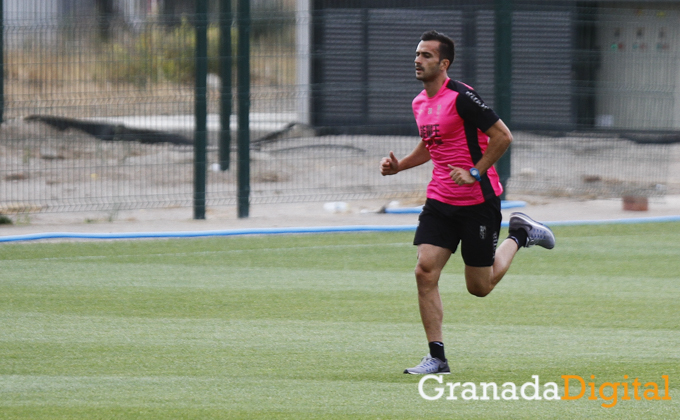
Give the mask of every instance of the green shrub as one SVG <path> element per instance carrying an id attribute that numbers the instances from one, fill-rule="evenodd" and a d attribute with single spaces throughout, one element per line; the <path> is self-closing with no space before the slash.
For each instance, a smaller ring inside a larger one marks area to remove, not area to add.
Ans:
<path id="1" fill-rule="evenodd" d="M 166 81 L 180 83 L 193 83 L 195 72 L 195 29 L 185 18 L 180 25 L 170 29 L 157 25 L 150 25 L 141 33 L 127 39 L 112 41 L 105 44 L 101 49 L 96 76 L 98 82 L 131 83 L 137 86 L 144 86 L 148 83 L 153 83 Z M 219 27 L 215 24 L 208 26 L 208 72 L 219 73 Z M 237 30 L 232 27 L 232 49 L 236 52 L 237 38 Z"/>

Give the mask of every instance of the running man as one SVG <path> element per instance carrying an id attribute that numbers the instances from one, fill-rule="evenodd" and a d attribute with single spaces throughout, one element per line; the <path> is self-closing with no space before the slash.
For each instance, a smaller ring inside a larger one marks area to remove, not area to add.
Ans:
<path id="1" fill-rule="evenodd" d="M 442 332 L 443 308 L 438 286 L 438 282 L 443 268 L 460 243 L 464 263 L 467 289 L 473 296 L 484 297 L 490 293 L 508 270 L 515 255 L 520 248 L 538 245 L 552 250 L 556 238 L 548 227 L 521 213 L 512 213 L 509 222 L 509 236 L 496 248 L 501 224 L 500 195 L 503 190 L 494 166 L 512 142 L 512 134 L 496 113 L 488 107 L 472 88 L 448 77 L 447 71 L 454 59 L 454 42 L 445 35 L 436 31 L 430 31 L 423 34 L 416 50 L 415 63 L 415 77 L 423 82 L 424 90 L 413 100 L 412 107 L 422 141 L 406 156 L 399 161 L 392 152 L 380 162 L 381 175 L 393 175 L 432 160 L 434 168 L 427 190 L 427 200 L 419 219 L 414 241 L 417 246 L 417 264 L 415 270 L 420 314 L 429 345 L 429 354 L 415 367 L 406 369 L 404 373 L 415 374 L 450 373 L 445 355 Z"/>

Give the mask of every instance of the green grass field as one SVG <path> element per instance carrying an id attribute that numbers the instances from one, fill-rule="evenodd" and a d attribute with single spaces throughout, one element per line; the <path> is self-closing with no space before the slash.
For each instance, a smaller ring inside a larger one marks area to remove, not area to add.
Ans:
<path id="1" fill-rule="evenodd" d="M 424 419 L 587 418 L 680 419 L 680 224 L 672 223 L 554 228 L 559 241 L 553 251 L 536 248 L 520 251 L 508 275 L 491 295 L 482 299 L 466 294 L 459 255 L 454 255 L 440 283 L 445 307 L 445 335 L 452 372 L 445 382 L 511 382 L 520 385 L 539 375 L 541 384 L 555 381 L 563 392 L 563 375 L 578 375 L 598 386 L 606 382 L 656 382 L 664 396 L 662 375 L 669 375 L 670 400 L 620 399 L 613 408 L 603 408 L 604 399 L 568 401 L 484 400 L 425 400 L 418 394 L 419 377 L 401 374 L 403 369 L 416 364 L 428 350 L 417 310 L 414 279 L 415 249 L 411 244 L 412 233 L 370 233 L 93 242 L 0 244 L 0 418 L 104 419 L 211 418 L 274 419 Z"/>

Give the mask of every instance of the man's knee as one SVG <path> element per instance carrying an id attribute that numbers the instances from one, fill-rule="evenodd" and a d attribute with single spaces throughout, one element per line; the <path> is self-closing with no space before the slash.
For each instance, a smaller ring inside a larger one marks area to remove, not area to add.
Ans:
<path id="1" fill-rule="evenodd" d="M 417 278 L 422 278 L 435 276 L 443 267 L 439 267 L 436 261 L 432 259 L 419 256 L 416 265 L 415 270 L 415 274 Z"/>
<path id="2" fill-rule="evenodd" d="M 488 295 L 492 290 L 492 288 L 490 287 L 483 286 L 479 284 L 474 284 L 472 285 L 468 284 L 467 287 L 468 292 L 473 295 L 477 297 L 484 297 Z"/>
<path id="3" fill-rule="evenodd" d="M 479 297 L 486 297 L 494 288 L 491 278 L 492 271 L 488 268 L 485 267 L 481 268 L 476 268 L 466 267 L 466 284 L 468 292 L 473 295 Z"/>
<path id="4" fill-rule="evenodd" d="M 439 276 L 439 271 L 431 268 L 426 265 L 418 263 L 415 269 L 415 274 L 418 290 L 421 292 L 426 292 L 436 287 L 437 287 Z"/>

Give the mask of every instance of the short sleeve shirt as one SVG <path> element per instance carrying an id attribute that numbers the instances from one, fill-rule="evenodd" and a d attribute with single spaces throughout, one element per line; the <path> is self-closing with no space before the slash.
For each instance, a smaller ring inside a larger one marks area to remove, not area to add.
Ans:
<path id="1" fill-rule="evenodd" d="M 503 190 L 496 170 L 492 166 L 482 177 L 482 181 L 467 185 L 458 185 L 451 179 L 449 165 L 469 170 L 480 160 L 488 147 L 489 137 L 484 133 L 500 119 L 496 113 L 484 103 L 480 96 L 471 87 L 448 78 L 438 93 L 430 99 L 424 89 L 414 100 L 412 105 L 420 136 L 430 153 L 433 164 L 432 179 L 427 188 L 427 197 L 452 205 L 465 206 L 480 204 L 487 200 L 500 195 Z"/>

